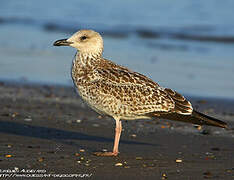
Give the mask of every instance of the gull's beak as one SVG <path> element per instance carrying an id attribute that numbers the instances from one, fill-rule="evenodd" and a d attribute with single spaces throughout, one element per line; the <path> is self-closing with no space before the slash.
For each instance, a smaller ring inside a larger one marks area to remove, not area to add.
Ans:
<path id="1" fill-rule="evenodd" d="M 68 46 L 74 42 L 70 42 L 66 40 L 68 39 L 62 39 L 60 40 L 55 41 L 53 45 L 56 46 Z"/>

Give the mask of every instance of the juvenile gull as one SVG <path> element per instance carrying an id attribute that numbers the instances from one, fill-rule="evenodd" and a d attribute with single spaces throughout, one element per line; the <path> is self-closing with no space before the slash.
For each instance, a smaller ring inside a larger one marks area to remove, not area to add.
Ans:
<path id="1" fill-rule="evenodd" d="M 118 65 L 113 62 L 102 57 L 103 47 L 103 40 L 99 33 L 92 30 L 80 30 L 73 35 L 68 39 L 61 39 L 54 42 L 54 46 L 70 46 L 75 48 L 78 50 L 73 61 L 72 70 L 71 74 L 75 86 L 79 94 L 89 106 L 99 113 L 113 117 L 116 122 L 114 146 L 112 152 L 97 152 L 96 155 L 101 156 L 117 156 L 119 152 L 118 149 L 122 127 L 121 120 L 149 119 L 158 118 L 181 121 L 202 125 L 210 125 L 225 128 L 227 127 L 226 123 L 198 112 L 194 110 L 191 104 L 185 97 L 170 89 L 161 87 L 149 78 L 139 73 L 132 71 L 125 67 Z"/>

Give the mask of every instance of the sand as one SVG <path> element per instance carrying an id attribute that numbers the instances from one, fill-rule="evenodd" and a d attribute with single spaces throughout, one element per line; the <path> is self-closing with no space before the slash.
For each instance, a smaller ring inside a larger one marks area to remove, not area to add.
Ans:
<path id="1" fill-rule="evenodd" d="M 49 180 L 48 176 L 54 177 L 58 176 L 63 177 L 69 176 L 74 178 L 91 179 L 170 179 L 174 180 L 227 179 L 234 179 L 234 101 L 226 99 L 217 99 L 193 97 L 189 97 L 195 108 L 207 114 L 223 120 L 229 124 L 230 130 L 226 130 L 213 127 L 198 127 L 190 124 L 161 120 L 153 120 L 123 121 L 123 131 L 120 143 L 120 153 L 118 157 L 95 157 L 92 152 L 103 150 L 112 150 L 114 134 L 114 120 L 108 117 L 102 117 L 85 105 L 75 92 L 71 87 L 37 85 L 25 85 L 0 83 L 0 174 L 13 174 L 14 177 L 21 175 L 25 177 L 39 176 Z"/>

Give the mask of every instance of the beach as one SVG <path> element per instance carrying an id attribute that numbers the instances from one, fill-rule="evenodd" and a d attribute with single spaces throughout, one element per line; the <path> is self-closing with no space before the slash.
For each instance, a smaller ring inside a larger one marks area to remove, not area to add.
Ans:
<path id="1" fill-rule="evenodd" d="M 149 120 L 123 121 L 123 130 L 120 142 L 120 154 L 116 157 L 98 157 L 93 155 L 94 151 L 112 150 L 114 135 L 114 120 L 109 117 L 103 117 L 98 114 L 85 105 L 72 87 L 66 86 L 41 85 L 35 84 L 19 84 L 0 82 L 0 135 L 1 139 L 0 144 L 0 163 L 1 175 L 3 170 L 10 172 L 17 170 L 16 174 L 22 174 L 30 176 L 33 174 L 46 174 L 54 177 L 58 176 L 62 177 L 66 176 L 89 179 L 174 179 L 172 180 L 223 179 L 228 180 L 234 178 L 234 145 L 233 141 L 234 135 L 234 114 L 233 112 L 234 104 L 233 100 L 223 99 L 188 97 L 195 108 L 202 112 L 227 122 L 229 126 L 229 130 L 213 127 L 201 127 L 190 124 L 164 120 Z M 49 177 L 44 176 L 43 179 L 49 179 Z"/>
<path id="2" fill-rule="evenodd" d="M 234 30 L 233 11 L 234 1 L 206 1 L 202 0 L 190 1 L 185 0 L 169 1 L 162 0 L 136 1 L 128 0 L 112 1 L 108 0 L 98 1 L 84 1 L 78 0 L 62 1 L 52 0 L 28 1 L 2 0 L 0 8 L 0 161 L 0 178 L 32 179 L 36 177 L 43 179 L 59 178 L 98 179 L 128 179 L 197 180 L 205 179 L 224 180 L 234 179 L 234 80 Z M 104 52 L 103 57 L 150 78 L 161 86 L 170 88 L 182 94 L 192 102 L 194 109 L 228 123 L 228 129 L 196 125 L 159 119 L 149 120 L 123 121 L 123 130 L 119 146 L 120 154 L 116 157 L 97 157 L 92 154 L 97 151 L 112 151 L 114 139 L 115 121 L 109 117 L 101 116 L 89 108 L 75 92 L 71 76 L 71 66 L 76 50 L 71 48 L 58 48 L 53 46 L 54 42 L 59 39 L 67 38 L 80 29 L 93 29 L 102 35 L 104 42 Z"/>

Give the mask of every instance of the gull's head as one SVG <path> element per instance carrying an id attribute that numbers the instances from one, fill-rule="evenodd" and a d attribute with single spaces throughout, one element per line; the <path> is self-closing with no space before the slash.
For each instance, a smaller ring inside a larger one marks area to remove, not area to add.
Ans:
<path id="1" fill-rule="evenodd" d="M 80 53 L 84 53 L 101 54 L 103 49 L 103 42 L 102 38 L 100 34 L 92 30 L 80 30 L 71 36 L 70 38 L 66 39 L 57 40 L 53 45 L 56 46 L 70 46 L 76 48 Z"/>

